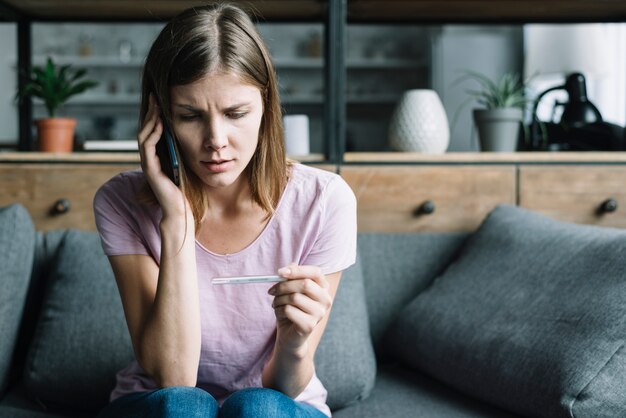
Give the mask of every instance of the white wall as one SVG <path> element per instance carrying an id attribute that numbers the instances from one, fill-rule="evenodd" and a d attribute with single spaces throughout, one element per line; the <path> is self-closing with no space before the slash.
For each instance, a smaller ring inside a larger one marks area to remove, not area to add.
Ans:
<path id="1" fill-rule="evenodd" d="M 0 144 L 5 145 L 13 144 L 17 145 L 18 131 L 18 115 L 17 108 L 14 102 L 14 96 L 16 91 L 17 79 L 15 71 L 15 67 L 17 52 L 17 26 L 13 23 L 0 23 L 0 84 L 2 87 L 2 93 L 0 96 Z"/>
<path id="2" fill-rule="evenodd" d="M 607 56 L 607 69 L 605 77 L 599 77 L 594 86 L 595 90 L 589 94 L 594 94 L 595 102 L 605 120 L 622 126 L 626 126 L 626 23 L 611 23 L 602 25 L 602 30 L 604 37 L 604 41 L 601 47 L 603 51 Z"/>
<path id="3" fill-rule="evenodd" d="M 467 89 L 475 89 L 479 86 L 473 81 L 456 82 L 466 69 L 481 73 L 495 81 L 508 72 L 522 73 L 522 48 L 523 34 L 521 26 L 508 26 L 444 25 L 440 31 L 433 34 L 432 80 L 434 89 L 440 95 L 450 123 L 450 144 L 447 152 L 479 151 L 478 141 L 471 115 L 475 104 L 468 101 Z"/>
<path id="4" fill-rule="evenodd" d="M 596 23 L 594 24 L 540 24 L 526 25 L 525 34 L 526 76 L 534 75 L 531 85 L 532 94 L 536 95 L 548 88 L 563 85 L 567 73 L 580 72 L 585 75 L 589 100 L 596 105 L 605 120 L 622 126 L 626 125 L 626 23 Z M 553 113 L 554 101 L 567 102 L 568 98 L 567 93 L 561 90 L 546 95 L 542 100 L 537 112 L 539 120 L 559 120 L 562 108 Z"/>

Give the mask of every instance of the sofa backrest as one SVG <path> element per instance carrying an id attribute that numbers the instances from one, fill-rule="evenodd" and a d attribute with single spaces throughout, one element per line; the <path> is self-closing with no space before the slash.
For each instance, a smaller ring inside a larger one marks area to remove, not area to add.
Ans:
<path id="1" fill-rule="evenodd" d="M 51 409 L 58 407 L 93 411 L 99 409 L 107 403 L 115 381 L 115 373 L 132 361 L 132 350 L 120 300 L 110 265 L 102 250 L 98 235 L 92 232 L 68 230 L 41 234 L 33 270 L 30 302 L 33 318 L 25 318 L 23 330 L 26 355 L 25 359 L 16 359 L 15 364 L 23 361 L 22 382 L 29 396 Z"/>
<path id="2" fill-rule="evenodd" d="M 32 263 L 32 267 L 20 325 L 19 333 L 15 342 L 14 356 L 12 360 L 11 381 L 15 381 L 20 378 L 25 364 L 27 351 L 33 337 L 40 312 L 46 286 L 47 272 L 49 272 L 55 259 L 56 253 L 68 230 L 56 230 L 45 233 L 40 231 L 35 232 L 34 241 L 34 250 L 31 256 Z"/>
<path id="3" fill-rule="evenodd" d="M 358 250 L 362 266 L 371 334 L 377 356 L 381 359 L 385 358 L 383 339 L 384 333 L 397 316 L 400 310 L 419 293 L 423 290 L 448 266 L 470 234 L 466 233 L 413 233 L 399 234 L 377 233 L 360 233 L 358 237 Z"/>
<path id="4" fill-rule="evenodd" d="M 105 404 L 116 371 L 127 365 L 133 356 L 115 283 L 108 261 L 102 251 L 97 233 L 73 230 L 36 232 L 32 274 L 13 361 L 14 372 L 18 372 L 29 395 L 50 407 L 81 407 L 94 410 Z M 467 234 L 359 234 L 359 261 L 345 273 L 325 336 L 317 352 L 318 374 L 329 390 L 329 405 L 335 410 L 366 397 L 373 386 L 376 367 L 369 330 L 376 342 L 380 341 L 385 330 L 406 303 L 429 284 L 432 279 L 443 270 L 465 238 Z M 68 337 L 67 332 L 77 334 Z"/>
<path id="5" fill-rule="evenodd" d="M 0 208 L 0 289 L 0 341 L 0 398 L 8 386 L 16 379 L 12 361 L 16 342 L 19 338 L 21 319 L 24 313 L 24 305 L 27 298 L 35 241 L 35 229 L 29 214 L 24 207 L 17 205 Z"/>

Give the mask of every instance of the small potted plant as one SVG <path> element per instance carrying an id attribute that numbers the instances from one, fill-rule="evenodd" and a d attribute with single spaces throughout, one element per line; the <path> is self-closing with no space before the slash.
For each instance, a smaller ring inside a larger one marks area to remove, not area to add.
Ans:
<path id="1" fill-rule="evenodd" d="M 71 152 L 73 148 L 74 132 L 77 121 L 72 118 L 61 118 L 55 117 L 58 108 L 74 96 L 96 86 L 98 82 L 84 79 L 86 73 L 86 69 L 72 69 L 70 65 L 56 66 L 52 59 L 48 58 L 45 67 L 33 67 L 31 72 L 22 72 L 26 79 L 23 90 L 17 92 L 16 99 L 23 100 L 28 97 L 36 97 L 42 99 L 48 112 L 48 118 L 41 119 L 34 121 L 37 127 L 38 147 L 40 151 L 49 152 Z"/>
<path id="2" fill-rule="evenodd" d="M 510 73 L 505 74 L 496 82 L 477 72 L 467 71 L 462 79 L 471 79 L 479 83 L 481 89 L 466 91 L 470 96 L 470 100 L 474 100 L 484 108 L 473 110 L 474 121 L 477 127 L 482 151 L 505 152 L 512 152 L 517 150 L 519 131 L 523 118 L 523 108 L 528 101 L 525 92 L 526 82 L 523 82 L 518 74 Z"/>

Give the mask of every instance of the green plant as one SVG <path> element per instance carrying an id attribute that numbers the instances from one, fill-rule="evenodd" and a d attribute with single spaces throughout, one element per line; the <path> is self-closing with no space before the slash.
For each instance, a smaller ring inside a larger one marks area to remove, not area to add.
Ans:
<path id="1" fill-rule="evenodd" d="M 98 85 L 98 82 L 91 80 L 84 80 L 87 71 L 84 69 L 74 69 L 69 65 L 57 66 L 49 56 L 45 67 L 33 67 L 30 72 L 21 72 L 27 80 L 22 91 L 18 91 L 16 95 L 16 100 L 22 100 L 28 97 L 37 97 L 43 100 L 49 116 L 53 118 L 58 108 L 66 102 L 69 98 L 85 91 Z"/>
<path id="2" fill-rule="evenodd" d="M 493 81 L 482 74 L 472 71 L 465 71 L 465 75 L 459 79 L 459 82 L 470 79 L 479 83 L 481 89 L 477 90 L 466 90 L 468 95 L 479 104 L 483 106 L 487 109 L 519 107 L 524 107 L 529 101 L 526 96 L 526 85 L 529 80 L 522 81 L 520 75 L 513 73 L 507 73 L 502 76 L 499 81 Z"/>
<path id="3" fill-rule="evenodd" d="M 468 80 L 472 80 L 478 83 L 480 89 L 471 89 L 465 90 L 469 97 L 457 108 L 453 117 L 451 126 L 453 130 L 462 111 L 470 102 L 474 101 L 483 107 L 487 110 L 509 108 L 524 108 L 531 100 L 526 94 L 527 85 L 534 76 L 529 77 L 527 80 L 522 80 L 518 74 L 514 73 L 505 73 L 499 80 L 494 81 L 479 72 L 468 70 L 464 70 L 462 76 L 457 79 L 452 85 L 457 85 Z M 524 143 L 528 144 L 529 136 L 528 129 L 526 125 L 522 123 Z"/>
<path id="4" fill-rule="evenodd" d="M 486 109 L 491 109 L 517 107 L 522 108 L 532 100 L 526 97 L 526 86 L 532 77 L 525 81 L 521 81 L 520 75 L 513 73 L 506 73 L 497 82 L 480 73 L 466 69 L 461 76 L 451 84 L 455 86 L 468 80 L 473 80 L 477 82 L 481 88 L 480 90 L 472 89 L 465 90 L 469 97 L 457 108 L 452 120 L 452 127 L 454 127 L 462 110 L 471 102 L 475 101 Z"/>

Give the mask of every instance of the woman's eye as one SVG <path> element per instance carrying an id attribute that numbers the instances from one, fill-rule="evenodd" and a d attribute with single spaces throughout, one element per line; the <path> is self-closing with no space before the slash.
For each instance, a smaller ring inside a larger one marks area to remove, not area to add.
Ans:
<path id="1" fill-rule="evenodd" d="M 187 115 L 179 115 L 179 118 L 184 121 L 189 121 L 197 119 L 200 116 L 196 114 L 189 114 Z"/>
<path id="2" fill-rule="evenodd" d="M 244 117 L 247 113 L 248 112 L 230 112 L 232 113 L 228 113 L 227 116 L 232 119 L 239 119 Z"/>

